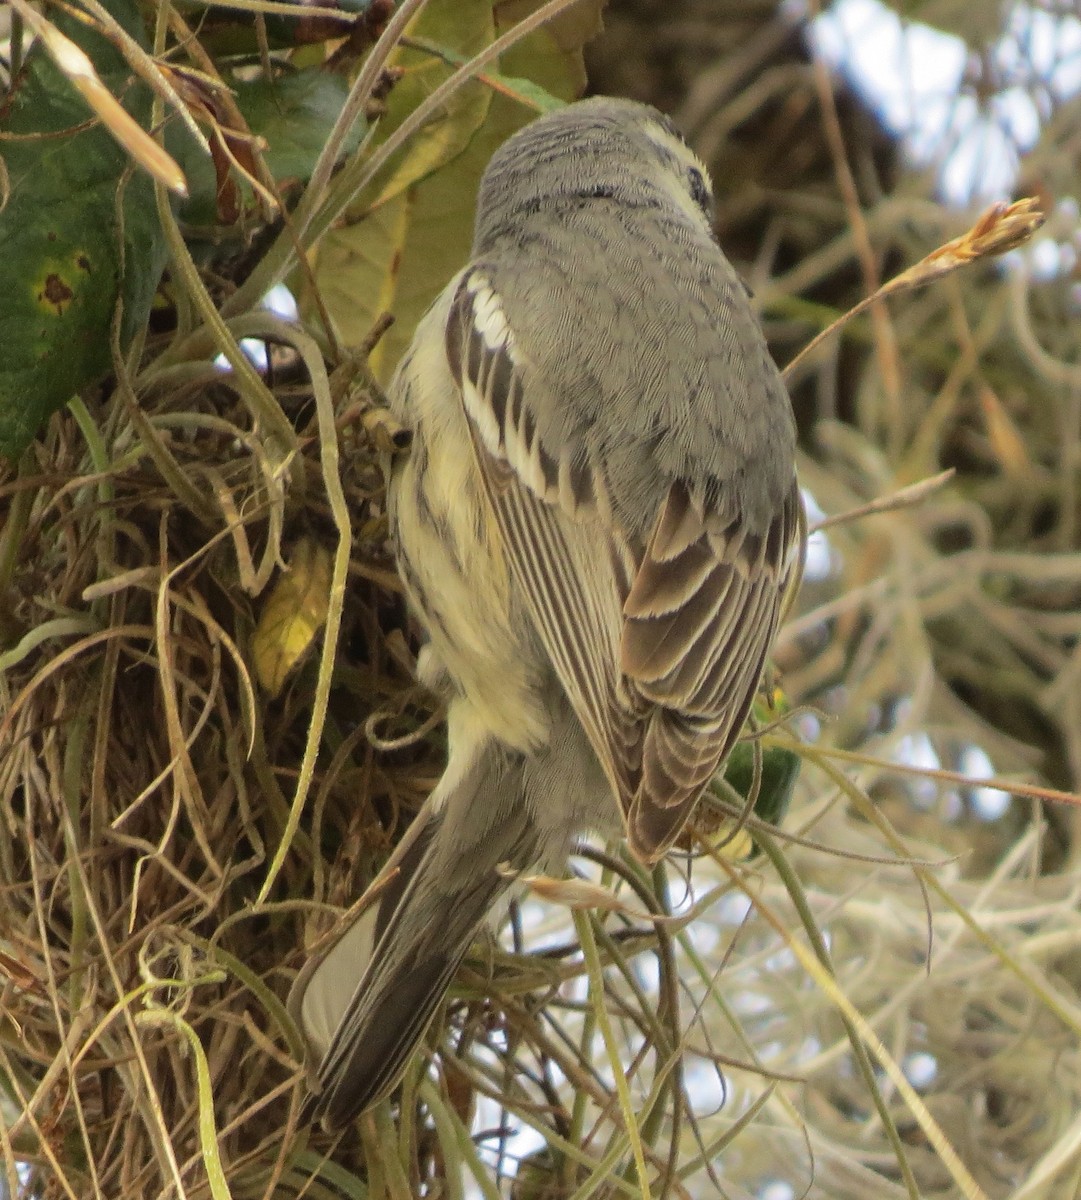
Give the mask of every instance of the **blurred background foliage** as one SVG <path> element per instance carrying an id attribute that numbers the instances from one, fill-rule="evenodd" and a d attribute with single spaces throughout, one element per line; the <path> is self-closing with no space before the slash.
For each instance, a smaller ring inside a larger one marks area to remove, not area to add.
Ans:
<path id="1" fill-rule="evenodd" d="M 1077 208 L 1081 136 L 1081 23 L 1071 2 L 612 0 L 558 5 L 529 0 L 353 0 L 341 7 L 119 0 L 38 6 L 5 6 L 5 92 L 0 108 L 0 339 L 0 1100 L 1 1196 L 627 1196 L 1047 1198 L 1081 1195 L 1079 846 L 1071 797 L 1081 786 L 1081 410 Z M 424 308 L 468 254 L 476 183 L 491 152 L 516 126 L 585 89 L 645 99 L 670 113 L 714 171 L 719 239 L 749 285 L 780 365 L 882 282 L 966 230 L 986 203 L 1035 195 L 1048 220 L 1033 243 L 867 310 L 795 366 L 789 380 L 801 435 L 801 475 L 815 522 L 840 517 L 949 468 L 956 474 L 916 503 L 830 524 L 811 537 L 806 583 L 773 655 L 784 703 L 757 709 L 766 764 L 755 814 L 731 825 L 756 776 L 746 745 L 687 851 L 647 877 L 613 847 L 582 855 L 579 889 L 539 886 L 515 908 L 499 940 L 477 946 L 402 1093 L 336 1142 L 297 1123 L 304 1090 L 297 1039 L 281 1004 L 295 970 L 384 859 L 441 769 L 439 713 L 410 680 L 416 646 L 388 555 L 378 455 L 394 441 L 379 392 Z M 144 148 L 109 96 L 162 146 Z"/>

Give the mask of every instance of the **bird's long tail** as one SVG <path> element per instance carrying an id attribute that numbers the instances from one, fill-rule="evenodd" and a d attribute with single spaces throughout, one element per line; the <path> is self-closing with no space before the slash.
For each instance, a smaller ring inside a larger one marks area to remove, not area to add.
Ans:
<path id="1" fill-rule="evenodd" d="M 313 1083 L 314 1112 L 328 1129 L 338 1128 L 391 1092 L 431 1020 L 457 968 L 492 906 L 513 881 L 514 872 L 530 866 L 537 857 L 537 831 L 522 797 L 524 770 L 522 757 L 490 743 L 450 790 L 423 808 L 392 859 L 369 890 L 371 902 L 330 950 L 304 967 L 290 995 L 290 1011 L 306 1034 L 313 1057 L 320 1060 Z"/>

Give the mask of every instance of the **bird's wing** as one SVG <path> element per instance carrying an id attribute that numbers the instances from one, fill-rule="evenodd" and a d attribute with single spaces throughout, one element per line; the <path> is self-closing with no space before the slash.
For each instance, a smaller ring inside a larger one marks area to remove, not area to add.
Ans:
<path id="1" fill-rule="evenodd" d="M 631 844 L 649 860 L 677 834 L 699 794 L 734 745 L 748 714 L 798 558 L 805 523 L 800 495 L 794 482 L 764 536 L 748 535 L 735 520 L 724 530 L 681 484 L 672 485 L 625 603 L 620 664 L 635 693 L 655 706 L 645 727 L 641 772 L 626 817 Z"/>
<path id="2" fill-rule="evenodd" d="M 687 483 L 672 481 L 651 535 L 640 545 L 616 527 L 603 470 L 581 444 L 545 445 L 538 434 L 535 390 L 544 387 L 544 376 L 524 360 L 497 293 L 480 265 L 463 274 L 450 311 L 445 339 L 449 364 L 459 386 L 477 457 L 509 560 L 541 640 L 623 808 L 632 849 L 648 862 L 661 856 L 678 833 L 692 805 L 740 733 L 779 617 L 779 607 L 800 535 L 801 505 L 795 481 L 764 537 L 747 536 L 736 520 L 725 523 Z"/>

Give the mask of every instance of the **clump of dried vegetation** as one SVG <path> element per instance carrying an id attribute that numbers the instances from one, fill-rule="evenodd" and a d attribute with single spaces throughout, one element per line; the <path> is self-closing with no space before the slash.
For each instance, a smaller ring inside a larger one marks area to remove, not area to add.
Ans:
<path id="1" fill-rule="evenodd" d="M 1070 794 L 1081 785 L 1081 383 L 1069 288 L 990 261 L 1034 232 L 1038 204 L 997 205 L 960 237 L 965 219 L 912 193 L 860 195 L 867 165 L 846 138 L 822 67 L 786 65 L 823 129 L 830 190 L 774 196 L 761 219 L 764 247 L 832 231 L 794 261 L 744 260 L 775 344 L 807 343 L 845 308 L 821 297 L 831 272 L 854 262 L 871 294 L 883 256 L 899 264 L 893 281 L 789 373 L 806 439 L 801 477 L 827 519 L 828 566 L 807 581 L 774 655 L 792 713 L 758 740 L 798 752 L 803 769 L 783 831 L 746 816 L 760 854 L 740 860 L 720 838 L 647 874 L 615 848 L 587 850 L 575 865 L 590 885 L 525 897 L 498 941 L 476 948 L 400 1095 L 336 1140 L 298 1123 L 304 1088 L 299 1041 L 282 1004 L 294 972 L 383 861 L 442 768 L 440 716 L 410 677 L 416 644 L 387 551 L 379 457 L 393 431 L 379 418 L 380 295 L 408 313 L 420 304 L 396 275 L 465 243 L 477 163 L 563 79 L 596 14 L 564 13 L 537 82 L 508 46 L 565 5 L 386 5 L 350 26 L 331 10 L 310 43 L 279 46 L 266 31 L 283 6 L 253 0 L 254 51 L 241 62 L 215 57 L 213 32 L 160 0 L 143 6 L 154 53 L 126 48 L 167 113 L 177 87 L 214 147 L 219 225 L 230 205 L 247 212 L 248 238 L 217 254 L 164 201 L 169 165 L 160 163 L 158 212 L 170 258 L 162 305 L 130 347 L 114 340 L 110 378 L 57 412 L 0 480 L 0 1149 L 10 1196 L 488 1196 L 758 1196 L 769 1183 L 814 1197 L 1062 1197 L 1078 1190 L 1080 875 Z M 301 68 L 315 45 L 346 81 L 302 182 L 284 195 L 245 119 L 215 82 Z M 690 132 L 738 148 L 778 116 L 767 62 L 757 91 L 703 73 L 682 114 Z M 1015 801 L 996 823 L 975 816 L 972 748 Z M 269 287 L 287 278 L 302 304 L 303 326 L 259 306 Z M 721 224 L 746 230 L 762 191 L 722 203 Z M 392 231 L 428 202 L 444 220 L 396 244 Z M 366 258 L 375 295 L 349 296 L 351 255 Z M 1067 169 L 1040 144 L 1027 177 Z M 343 249 L 343 229 L 380 227 L 379 240 Z M 484 16 L 462 45 L 447 40 L 469 9 Z M 1076 195 L 1076 164 L 1046 192 Z M 265 368 L 243 354 L 245 337 L 266 347 Z M 107 27 L 108 12 L 80 0 L 82 17 Z M 353 118 L 375 124 L 371 137 L 350 140 Z M 297 258 L 331 228 L 301 272 Z M 1055 216 L 1052 237 L 1077 241 Z M 747 43 L 724 48 L 730 68 Z"/>

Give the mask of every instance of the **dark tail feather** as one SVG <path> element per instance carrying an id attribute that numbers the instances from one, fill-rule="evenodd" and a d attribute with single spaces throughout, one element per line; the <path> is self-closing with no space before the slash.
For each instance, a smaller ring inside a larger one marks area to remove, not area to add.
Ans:
<path id="1" fill-rule="evenodd" d="M 316 1054 L 322 1055 L 314 1084 L 314 1112 L 330 1130 L 339 1128 L 392 1091 L 433 1016 L 457 968 L 494 903 L 512 882 L 504 864 L 515 870 L 529 866 L 536 855 L 536 835 L 522 799 L 522 770 L 520 757 L 490 747 L 435 812 L 425 806 L 393 859 L 372 889 L 381 888 L 374 901 L 325 955 L 307 966 L 295 983 L 289 1006 Z"/>

